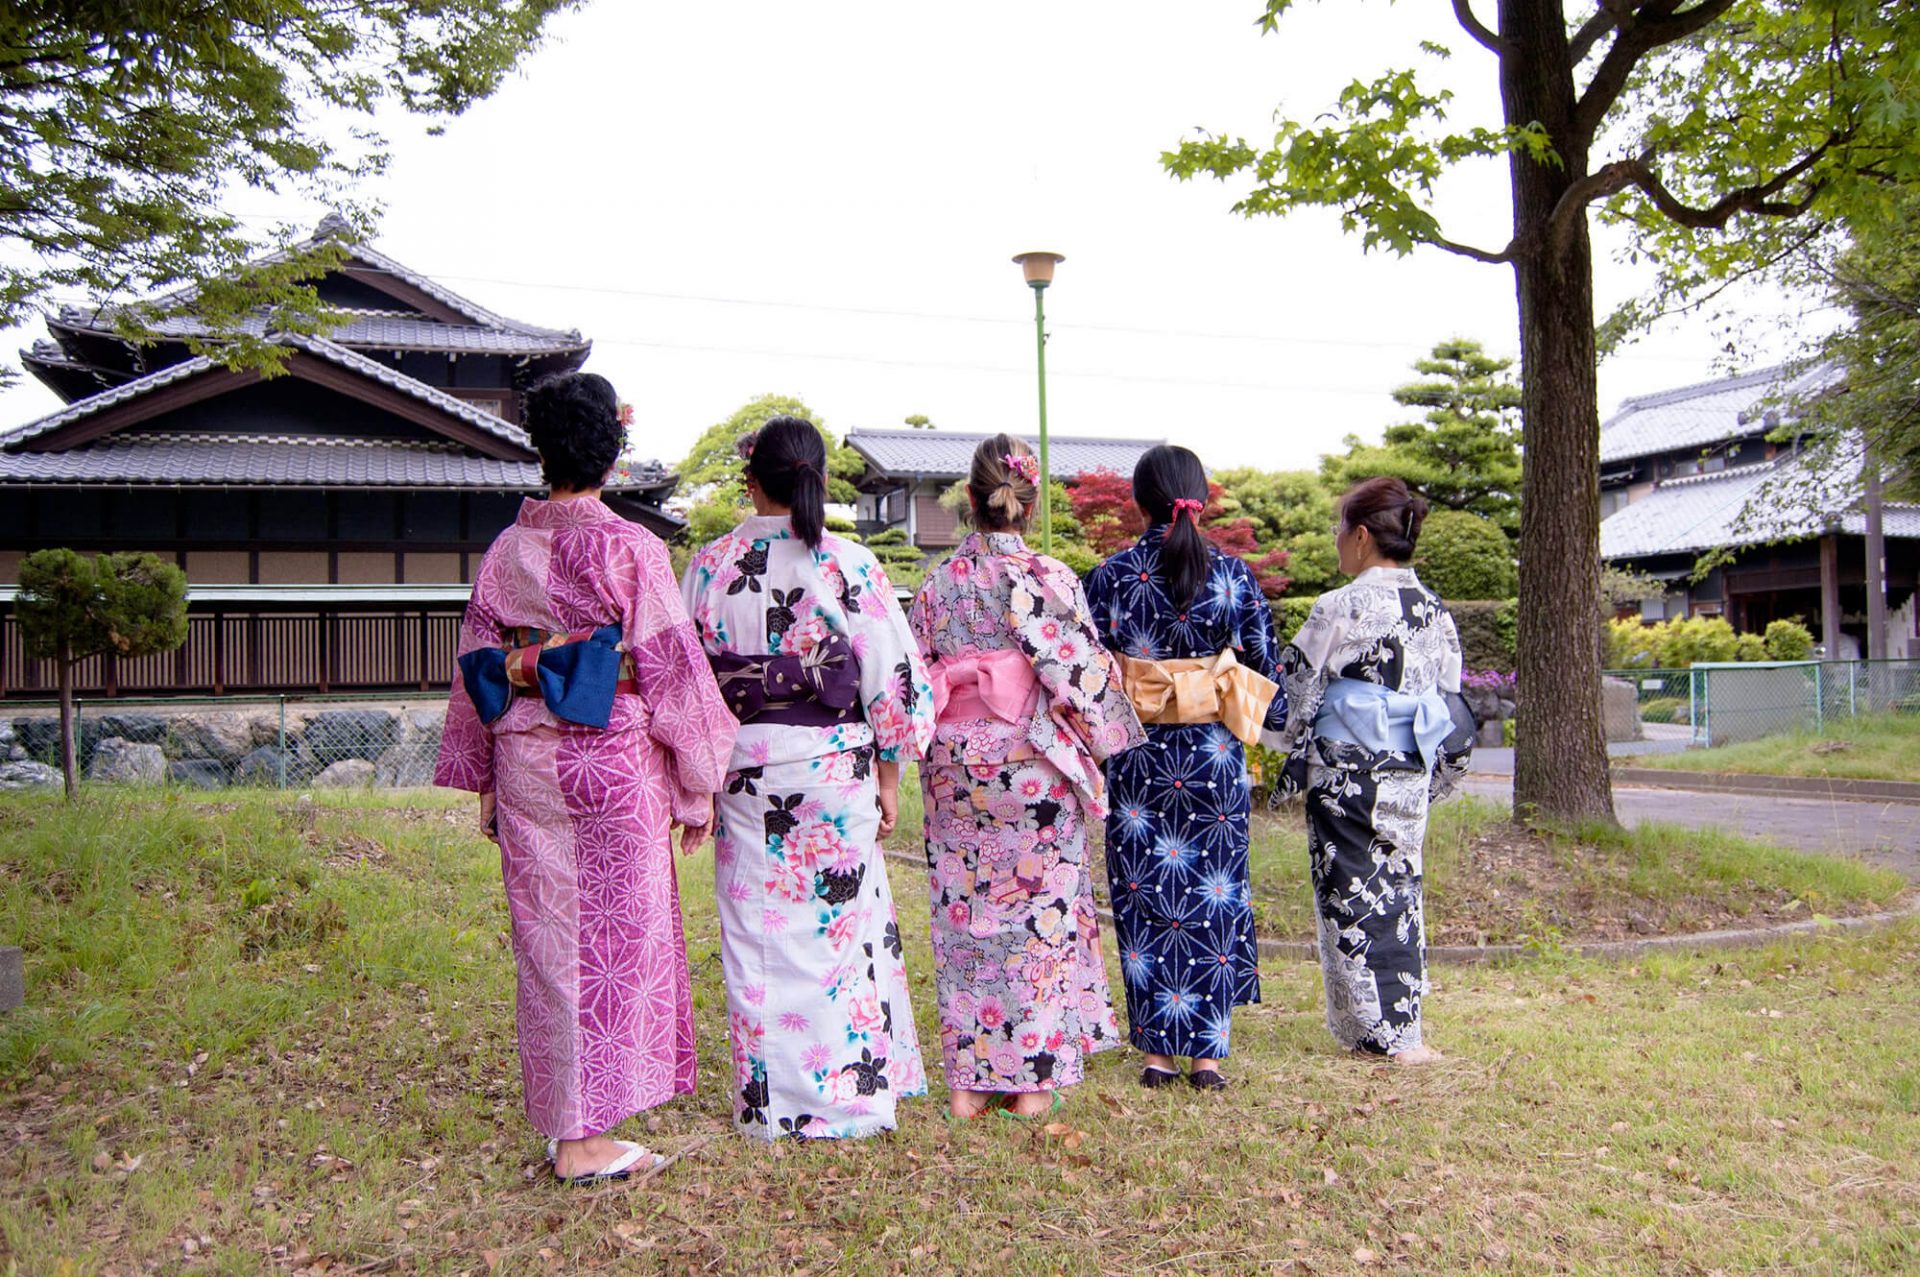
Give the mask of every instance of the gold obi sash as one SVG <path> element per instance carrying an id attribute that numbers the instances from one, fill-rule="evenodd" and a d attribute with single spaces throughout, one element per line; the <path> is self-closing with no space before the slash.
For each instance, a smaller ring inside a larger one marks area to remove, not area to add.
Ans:
<path id="1" fill-rule="evenodd" d="M 1239 664 L 1232 649 L 1226 649 L 1214 656 L 1157 661 L 1120 655 L 1124 687 L 1143 724 L 1223 723 L 1233 735 L 1249 746 L 1258 742 L 1268 708 L 1281 688 L 1251 668 Z"/>

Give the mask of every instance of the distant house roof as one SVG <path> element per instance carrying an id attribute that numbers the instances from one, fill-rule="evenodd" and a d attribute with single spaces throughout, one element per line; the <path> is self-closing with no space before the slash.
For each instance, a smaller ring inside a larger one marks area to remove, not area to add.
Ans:
<path id="1" fill-rule="evenodd" d="M 455 444 L 402 440 L 223 433 L 160 433 L 111 436 L 58 452 L 0 451 L 0 482 L 9 486 L 77 484 L 262 487 L 289 486 L 450 488 L 535 491 L 545 487 L 538 462 L 483 457 Z M 609 493 L 639 497 L 671 486 L 675 477 L 660 467 L 637 467 L 608 486 Z"/>
<path id="2" fill-rule="evenodd" d="M 330 341 L 297 334 L 283 334 L 277 339 L 294 349 L 335 364 L 418 399 L 467 424 L 530 453 L 533 445 L 524 431 L 492 413 Z M 38 437 L 122 403 L 139 398 L 165 386 L 223 367 L 207 356 L 198 356 L 85 398 L 51 414 L 0 435 L 0 450 L 11 450 Z"/>
<path id="3" fill-rule="evenodd" d="M 1599 455 L 1602 464 L 1684 449 L 1767 433 L 1779 420 L 1768 421 L 1770 412 L 1791 420 L 1799 401 L 1836 383 L 1841 375 L 1836 366 L 1824 363 L 1815 365 L 1783 365 L 1625 400 L 1615 414 L 1601 425 Z"/>
<path id="4" fill-rule="evenodd" d="M 912 429 L 868 429 L 855 427 L 845 441 L 866 460 L 875 477 L 897 479 L 917 476 L 932 479 L 959 479 L 967 473 L 975 449 L 992 434 Z M 1105 469 L 1129 476 L 1143 453 L 1165 440 L 1155 440 L 1049 435 L 1049 463 L 1054 475 L 1068 479 L 1092 470 Z M 1028 443 L 1037 447 L 1037 436 L 1022 436 Z"/>
<path id="5" fill-rule="evenodd" d="M 341 345 L 379 349 L 508 354 L 556 354 L 584 350 L 591 345 L 578 333 L 529 333 L 512 328 L 474 324 L 450 324 L 404 311 L 339 307 L 342 323 L 325 334 L 327 339 Z M 211 329 L 199 316 L 175 313 L 148 324 L 151 331 L 163 337 L 189 337 L 206 335 Z M 75 313 L 71 307 L 49 321 L 55 329 L 79 329 L 92 332 L 108 332 L 112 329 L 96 313 Z M 249 316 L 234 327 L 252 336 L 264 336 L 270 324 L 266 316 Z M 39 358 L 54 356 L 62 349 L 54 342 L 35 345 L 30 353 Z"/>
<path id="6" fill-rule="evenodd" d="M 1611 561 L 1642 561 L 1668 555 L 1696 555 L 1711 548 L 1753 545 L 1834 531 L 1864 535 L 1864 516 L 1855 509 L 1860 455 L 1856 452 L 1839 459 L 1789 455 L 1771 461 L 1663 482 L 1647 495 L 1617 510 L 1600 524 L 1601 557 Z M 1890 503 L 1884 507 L 1883 526 L 1887 537 L 1920 539 L 1920 507 Z"/>

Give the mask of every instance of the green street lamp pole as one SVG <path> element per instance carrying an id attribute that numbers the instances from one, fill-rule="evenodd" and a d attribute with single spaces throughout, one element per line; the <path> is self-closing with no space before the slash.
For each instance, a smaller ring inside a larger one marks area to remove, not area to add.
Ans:
<path id="1" fill-rule="evenodd" d="M 1034 292 L 1037 351 L 1040 485 L 1039 490 L 1041 545 L 1043 554 L 1052 554 L 1050 501 L 1051 481 L 1046 405 L 1044 290 L 1052 283 L 1054 265 L 1066 259 L 1054 252 L 1036 251 L 1018 254 L 1012 260 L 1022 266 L 1025 279 Z"/>

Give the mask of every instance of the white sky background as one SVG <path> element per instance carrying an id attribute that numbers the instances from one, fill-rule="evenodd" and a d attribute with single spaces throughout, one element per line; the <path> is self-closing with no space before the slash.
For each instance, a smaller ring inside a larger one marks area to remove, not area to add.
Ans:
<path id="1" fill-rule="evenodd" d="M 1329 106 L 1345 81 L 1408 62 L 1421 37 L 1449 44 L 1457 122 L 1498 122 L 1490 58 L 1457 29 L 1440 0 L 1332 0 L 1296 8 L 1276 35 L 1258 35 L 1256 0 L 983 2 L 958 7 L 866 2 L 647 5 L 601 0 L 555 24 L 552 38 L 500 92 L 432 138 L 414 120 L 393 120 L 394 163 L 374 193 L 388 206 L 376 246 L 490 307 L 528 322 L 579 328 L 596 343 L 590 364 L 637 406 L 639 452 L 676 461 L 700 431 L 762 392 L 798 395 L 833 428 L 891 427 L 920 412 L 942 428 L 1031 430 L 1036 420 L 1032 300 L 1009 256 L 1030 247 L 1067 254 L 1048 299 L 1049 423 L 1056 434 L 1108 434 L 1186 442 L 1216 466 L 1310 467 L 1349 432 L 1368 437 L 1409 414 L 1388 398 L 1434 341 L 1457 334 L 1517 354 L 1512 272 L 1425 249 L 1408 258 L 1365 253 L 1328 212 L 1248 221 L 1227 211 L 1245 184 L 1175 183 L 1158 158 L 1196 125 L 1262 142 L 1276 107 L 1307 117 Z M 1723 373 L 1706 323 L 1669 327 L 1601 367 L 1602 404 Z M 1489 168 L 1442 191 L 1447 233 L 1498 249 L 1508 226 L 1504 174 Z M 0 398 L 0 426 L 32 420 L 59 402 L 30 378 Z M 1601 313 L 1642 283 L 1601 255 L 1597 283 Z M 237 211 L 264 218 L 281 209 L 242 193 Z"/>

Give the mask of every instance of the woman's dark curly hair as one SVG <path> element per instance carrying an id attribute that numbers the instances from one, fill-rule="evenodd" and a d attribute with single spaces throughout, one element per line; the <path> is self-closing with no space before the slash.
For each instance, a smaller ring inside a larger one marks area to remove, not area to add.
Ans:
<path id="1" fill-rule="evenodd" d="M 524 395 L 524 425 L 540 457 L 543 476 L 551 490 L 580 491 L 600 488 L 621 454 L 626 432 L 619 420 L 619 403 L 611 383 L 597 374 L 576 372 L 551 375 L 538 381 Z"/>

